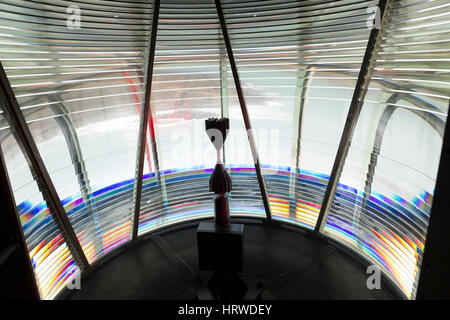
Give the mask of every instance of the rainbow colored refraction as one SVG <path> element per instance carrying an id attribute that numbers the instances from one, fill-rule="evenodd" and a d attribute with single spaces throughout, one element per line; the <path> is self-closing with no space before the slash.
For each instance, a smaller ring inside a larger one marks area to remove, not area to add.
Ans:
<path id="1" fill-rule="evenodd" d="M 354 250 L 376 265 L 410 298 L 414 292 L 424 247 L 423 238 L 394 231 L 388 224 L 391 219 L 410 225 L 410 218 L 427 217 L 432 197 L 427 194 L 407 201 L 398 197 L 388 198 L 374 192 L 362 214 L 369 216 L 380 215 L 377 219 L 368 220 L 357 229 L 354 220 L 343 210 L 339 211 L 335 208 L 344 206 L 355 209 L 361 201 L 362 192 L 341 185 L 336 195 L 333 209 L 330 213 L 324 230 L 324 234 Z M 133 186 L 132 179 L 94 191 L 93 197 L 97 219 L 86 216 L 86 204 L 81 199 L 79 195 L 65 199 L 63 203 L 74 226 L 81 245 L 90 263 L 130 240 L 131 222 L 125 211 L 130 209 L 128 205 L 120 207 L 123 197 L 132 196 Z M 180 223 L 194 219 L 211 218 L 213 214 L 208 187 L 208 181 L 211 168 L 186 171 L 168 171 L 163 173 L 170 193 L 179 195 L 178 200 L 165 203 L 161 200 L 160 192 L 153 173 L 144 176 L 142 200 L 146 205 L 140 215 L 139 236 L 169 224 Z M 65 243 L 44 203 L 33 205 L 29 203 L 22 203 L 19 207 L 21 220 L 26 237 L 31 245 L 29 250 L 42 299 L 52 299 L 62 290 L 68 281 L 77 274 L 78 270 Z M 267 182 L 277 181 L 277 190 L 269 189 L 269 202 L 272 210 L 273 218 L 298 225 L 303 228 L 313 229 L 316 223 L 323 195 L 328 181 L 324 175 L 302 172 L 296 176 L 297 192 L 294 197 L 289 197 L 289 183 L 292 172 L 264 168 Z M 253 168 L 230 168 L 235 186 L 231 194 L 231 215 L 261 217 L 265 215 L 262 199 L 258 195 L 258 184 L 254 183 L 253 189 L 248 190 L 248 182 L 257 179 Z M 256 194 L 256 197 L 243 200 L 232 196 L 245 191 L 248 194 Z"/>

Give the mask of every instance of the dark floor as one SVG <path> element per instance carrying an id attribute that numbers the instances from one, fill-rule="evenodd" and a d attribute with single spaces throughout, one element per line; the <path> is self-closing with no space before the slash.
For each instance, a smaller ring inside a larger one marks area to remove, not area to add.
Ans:
<path id="1" fill-rule="evenodd" d="M 298 231 L 278 225 L 269 225 L 257 221 L 245 223 L 244 239 L 244 274 L 258 277 L 266 286 L 266 290 L 262 297 L 281 299 L 397 299 L 388 284 L 383 282 L 380 290 L 369 290 L 366 286 L 367 276 L 364 265 L 348 254 L 331 246 L 325 241 Z M 82 281 L 80 290 L 72 290 L 64 295 L 69 299 L 196 299 L 196 277 L 199 273 L 198 269 L 196 239 L 197 224 L 188 227 L 156 235 L 134 246 L 129 247 L 101 265 L 86 279 Z"/>

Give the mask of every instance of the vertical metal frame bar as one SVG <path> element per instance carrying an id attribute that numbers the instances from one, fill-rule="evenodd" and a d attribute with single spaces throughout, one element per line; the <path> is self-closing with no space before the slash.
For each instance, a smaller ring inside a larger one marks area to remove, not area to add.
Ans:
<path id="1" fill-rule="evenodd" d="M 228 57 L 234 80 L 236 89 L 245 125 L 250 146 L 254 162 L 259 185 L 265 209 L 267 220 L 271 221 L 271 212 L 268 200 L 265 182 L 261 170 L 259 158 L 253 134 L 251 123 L 248 112 L 237 69 L 228 33 L 224 15 L 222 9 L 220 0 L 215 0 L 216 9 L 218 14 L 223 36 L 227 51 Z"/>
<path id="2" fill-rule="evenodd" d="M 362 107 L 364 99 L 373 69 L 373 60 L 374 54 L 379 38 L 380 31 L 382 27 L 390 0 L 380 0 L 379 7 L 381 20 L 380 25 L 380 29 L 374 27 L 371 31 L 362 63 L 355 88 L 345 124 L 338 148 L 328 184 L 325 193 L 314 232 L 320 232 L 325 226 L 330 209 L 334 199 L 338 184 L 345 162 L 351 143 L 354 130 L 356 126 Z"/>
<path id="3" fill-rule="evenodd" d="M 0 73 L 1 89 L 0 94 L 4 96 L 6 115 L 14 133 L 24 154 L 42 193 L 49 209 L 59 226 L 66 241 L 73 258 L 80 269 L 85 270 L 89 270 L 90 266 L 78 240 L 53 183 L 41 157 L 35 142 L 17 101 L 1 62 L 0 65 Z"/>
<path id="4" fill-rule="evenodd" d="M 448 116 L 445 131 L 438 172 L 428 226 L 427 235 L 419 280 L 418 285 L 416 299 L 450 299 L 450 252 L 449 248 L 450 238 L 450 233 L 448 229 L 450 222 L 449 207 L 450 209 L 450 199 L 449 195 L 450 189 L 450 122 Z"/>
<path id="5" fill-rule="evenodd" d="M 149 47 L 148 63 L 146 73 L 146 83 L 144 107 L 141 116 L 139 135 L 137 159 L 134 192 L 133 197 L 134 209 L 132 217 L 132 239 L 134 242 L 137 238 L 139 225 L 139 221 L 142 193 L 142 187 L 143 171 L 145 156 L 145 147 L 147 143 L 147 131 L 149 128 L 150 139 L 155 167 L 155 177 L 157 174 L 157 178 L 159 181 L 159 165 L 157 149 L 156 145 L 153 118 L 150 105 L 151 99 L 151 92 L 153 72 L 157 34 L 160 6 L 160 0 L 155 0 L 153 8 L 152 23 L 151 35 Z"/>

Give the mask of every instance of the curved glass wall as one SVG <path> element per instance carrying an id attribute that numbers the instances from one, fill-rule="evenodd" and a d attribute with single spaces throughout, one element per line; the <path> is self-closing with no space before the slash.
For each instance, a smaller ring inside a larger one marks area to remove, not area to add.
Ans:
<path id="1" fill-rule="evenodd" d="M 132 239 L 135 181 L 141 116 L 144 106 L 149 45 L 152 25 L 153 1 L 112 1 L 94 0 L 79 2 L 60 0 L 2 0 L 0 4 L 0 59 L 40 154 L 89 263 L 93 262 Z M 374 54 L 368 90 L 323 233 L 349 247 L 380 267 L 408 298 L 414 298 L 426 235 L 449 100 L 449 5 L 446 1 L 390 0 Z M 273 218 L 311 229 L 315 228 L 354 91 L 371 30 L 369 25 L 377 0 L 238 1 L 222 0 L 222 6 L 231 44 L 255 137 Z M 149 126 L 146 142 L 138 231 L 139 236 L 166 225 L 214 215 L 208 186 L 209 175 L 216 161 L 214 150 L 204 131 L 204 118 L 225 116 L 230 118 L 231 130 L 225 146 L 224 161 L 233 179 L 231 198 L 231 215 L 262 217 L 266 215 L 218 16 L 214 1 L 161 0 L 151 90 Z M 53 299 L 78 270 L 24 156 L 2 104 L 0 123 L 0 139 L 42 299 Z"/>
<path id="2" fill-rule="evenodd" d="M 242 85 L 254 131 L 263 171 L 266 181 L 271 210 L 274 218 L 297 223 L 307 228 L 314 228 L 348 110 L 367 43 L 370 31 L 367 27 L 367 8 L 374 5 L 376 1 L 342 1 L 338 2 L 322 1 L 258 1 L 248 2 L 223 0 L 224 13 Z M 231 119 L 239 123 L 234 127 L 243 126 L 239 104 L 231 77 L 229 81 L 229 107 Z M 230 144 L 226 151 L 235 155 L 245 153 L 237 150 L 242 145 L 248 145 L 245 134 L 239 144 Z M 251 154 L 249 149 L 243 162 L 246 166 L 252 166 Z M 240 166 L 242 162 L 231 159 L 231 164 Z"/>
<path id="3" fill-rule="evenodd" d="M 210 1 L 201 1 L 194 3 L 179 1 L 162 1 L 160 6 L 153 75 L 151 109 L 154 117 L 156 137 L 156 147 L 159 158 L 159 181 L 150 170 L 144 170 L 143 193 L 141 203 L 139 234 L 142 234 L 160 226 L 178 222 L 189 218 L 211 216 L 213 212 L 211 207 L 208 183 L 209 175 L 215 164 L 215 153 L 204 130 L 204 119 L 211 117 L 220 117 L 221 108 L 220 61 L 220 49 L 218 20 L 214 3 Z"/>
<path id="4" fill-rule="evenodd" d="M 380 267 L 400 288 L 410 298 L 414 298 L 422 259 L 445 125 L 447 118 L 450 93 L 449 63 L 450 41 L 449 34 L 445 30 L 449 27 L 448 1 L 401 1 L 391 1 L 382 30 L 380 42 L 375 51 L 374 69 L 353 139 L 324 231 L 332 237 L 338 239 L 358 252 Z"/>
<path id="5" fill-rule="evenodd" d="M 26 242 L 41 298 L 52 299 L 64 288 L 67 282 L 79 275 L 79 270 L 69 250 L 66 242 L 51 212 L 47 207 L 45 199 L 38 182 L 28 164 L 26 156 L 22 152 L 13 130 L 7 124 L 2 111 L 0 115 L 0 136 L 1 146 L 8 172 L 12 177 L 11 184 Z M 0 98 L 0 107 L 4 108 L 4 101 Z"/>
<path id="6" fill-rule="evenodd" d="M 90 264 L 111 250 L 130 239 L 131 214 L 133 182 L 141 101 L 143 93 L 143 77 L 149 32 L 152 6 L 151 2 L 134 3 L 103 1 L 91 1 L 75 5 L 72 1 L 1 1 L 0 6 L 1 31 L 0 58 L 19 104 L 43 160 Z M 24 180 L 25 171 L 18 171 L 10 175 L 13 182 Z M 45 206 L 45 202 L 18 196 L 15 198 L 30 201 L 33 206 Z M 4 152 L 6 159 L 17 157 L 15 152 L 11 149 Z M 50 262 L 46 260 L 41 263 L 43 268 L 47 268 Z M 52 297 L 42 291 L 42 298 Z M 36 249 L 30 246 L 30 252 Z"/>

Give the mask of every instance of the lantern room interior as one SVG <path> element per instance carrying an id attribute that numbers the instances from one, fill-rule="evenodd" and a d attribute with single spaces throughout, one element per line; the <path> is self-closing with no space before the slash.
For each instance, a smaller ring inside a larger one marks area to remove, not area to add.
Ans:
<path id="1" fill-rule="evenodd" d="M 449 298 L 449 236 L 446 231 L 449 204 L 450 134 L 447 123 L 450 95 L 450 3 L 446 0 L 303 0 L 202 0 L 196 1 L 174 0 L 1 0 L 0 5 L 0 131 L 2 203 L 1 278 L 6 280 L 1 296 L 40 299 L 202 299 L 206 278 L 200 251 L 199 224 L 214 222 L 216 197 L 209 184 L 217 162 L 223 167 L 224 183 L 233 183 L 224 191 L 230 223 L 242 226 L 242 278 L 252 299 L 396 299 Z M 228 118 L 226 140 L 217 152 L 205 129 L 205 120 Z M 370 287 L 371 270 L 380 274 L 381 288 Z M 71 287 L 81 278 L 81 289 Z"/>

